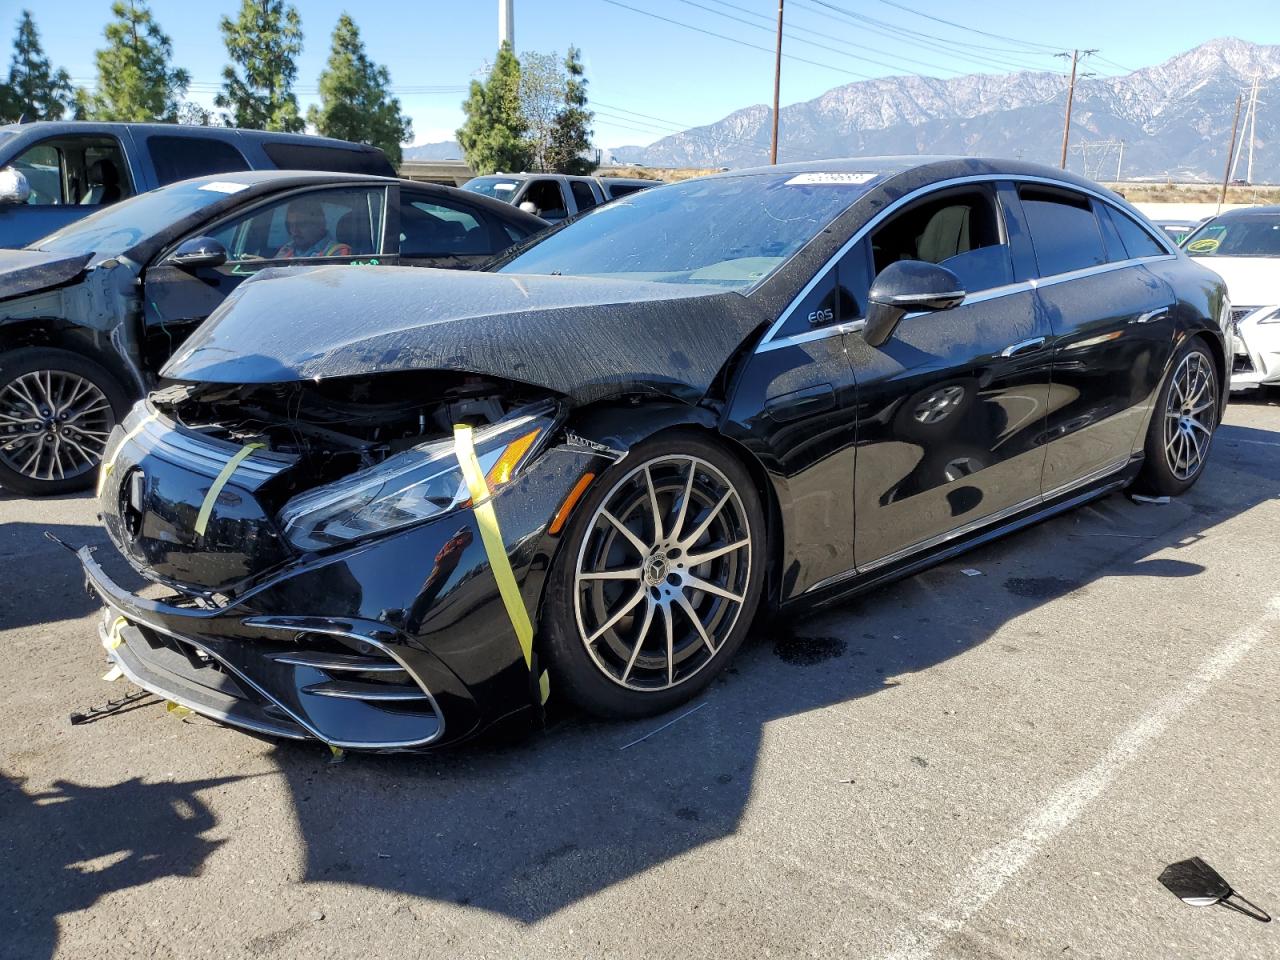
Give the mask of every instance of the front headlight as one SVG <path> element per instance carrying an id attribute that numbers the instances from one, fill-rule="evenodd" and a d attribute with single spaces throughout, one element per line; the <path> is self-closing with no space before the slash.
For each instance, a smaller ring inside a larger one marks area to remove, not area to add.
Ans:
<path id="1" fill-rule="evenodd" d="M 470 495 L 456 455 L 453 438 L 421 444 L 324 487 L 297 496 L 286 503 L 278 515 L 286 537 L 298 550 L 317 551 L 349 542 L 376 533 L 384 533 L 444 514 L 469 502 Z M 555 423 L 554 410 L 549 404 L 526 410 L 474 432 L 475 451 L 491 492 L 510 481 L 533 456 L 550 434 Z"/>
<path id="2" fill-rule="evenodd" d="M 1260 324 L 1280 323 L 1280 307 L 1276 307 L 1269 312 L 1260 317 L 1256 322 Z"/>

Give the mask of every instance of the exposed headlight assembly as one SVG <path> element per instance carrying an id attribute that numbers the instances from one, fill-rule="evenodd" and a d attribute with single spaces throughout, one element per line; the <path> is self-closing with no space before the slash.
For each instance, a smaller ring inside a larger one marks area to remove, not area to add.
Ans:
<path id="1" fill-rule="evenodd" d="M 1258 318 L 1257 323 L 1261 324 L 1280 323 L 1280 307 L 1276 307 Z"/>
<path id="2" fill-rule="evenodd" d="M 302 494 L 287 502 L 278 515 L 286 537 L 298 550 L 316 551 L 347 543 L 369 535 L 399 529 L 445 514 L 469 502 L 470 495 L 457 459 L 453 438 L 421 444 L 326 486 Z M 474 431 L 475 451 L 491 492 L 509 482 L 536 454 L 553 431 L 556 420 L 556 408 L 549 403 L 523 409 L 498 422 Z"/>

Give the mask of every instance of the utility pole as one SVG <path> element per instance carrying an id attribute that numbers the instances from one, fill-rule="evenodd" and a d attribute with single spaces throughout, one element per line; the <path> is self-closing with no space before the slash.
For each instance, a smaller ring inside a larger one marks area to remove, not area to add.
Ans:
<path id="1" fill-rule="evenodd" d="M 1121 139 L 1119 143 L 1119 155 L 1117 163 L 1116 178 L 1117 183 L 1121 182 L 1121 169 L 1123 160 L 1123 156 L 1125 144 L 1125 140 Z"/>
<path id="2" fill-rule="evenodd" d="M 1077 76 L 1077 67 L 1080 60 L 1096 52 L 1096 48 L 1082 51 L 1077 49 L 1070 54 L 1071 62 L 1071 67 L 1061 153 L 1060 168 L 1066 170 L 1068 148 L 1074 93 Z M 1065 58 L 1069 55 L 1062 53 L 1055 55 Z"/>
<path id="3" fill-rule="evenodd" d="M 514 0 L 498 0 L 499 47 L 504 43 L 510 43 L 514 52 Z"/>
<path id="4" fill-rule="evenodd" d="M 777 161 L 779 120 L 780 76 L 783 35 L 783 20 L 784 0 L 779 0 L 777 37 L 775 63 L 775 76 L 773 100 L 772 131 L 770 154 L 770 163 L 776 165 Z"/>
<path id="5" fill-rule="evenodd" d="M 1226 202 L 1227 190 L 1234 158 L 1236 138 L 1242 102 L 1242 96 L 1238 94 L 1235 103 L 1235 109 L 1226 165 L 1217 212 L 1221 212 L 1221 205 Z"/>
<path id="6" fill-rule="evenodd" d="M 1246 178 L 1250 184 L 1253 184 L 1253 173 L 1254 145 L 1256 130 L 1256 118 L 1258 102 L 1257 97 L 1260 84 L 1260 78 L 1255 77 L 1250 108 L 1251 112 L 1250 116 L 1247 171 Z"/>

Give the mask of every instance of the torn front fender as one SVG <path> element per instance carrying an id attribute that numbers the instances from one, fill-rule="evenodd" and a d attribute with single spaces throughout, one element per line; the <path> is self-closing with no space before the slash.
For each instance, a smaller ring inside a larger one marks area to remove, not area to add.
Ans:
<path id="1" fill-rule="evenodd" d="M 80 275 L 93 254 L 71 256 L 30 249 L 0 251 L 0 300 L 27 295 L 66 284 Z"/>
<path id="2" fill-rule="evenodd" d="M 246 284 L 204 324 L 162 371 L 162 377 L 185 381 L 227 383 L 270 383 L 405 371 L 454 370 L 540 386 L 583 404 L 625 393 L 657 393 L 691 403 L 701 398 L 742 341 L 767 320 L 749 299 L 735 292 L 709 292 L 703 287 L 598 278 L 476 273 L 415 268 L 366 269 L 338 266 L 256 280 Z"/>

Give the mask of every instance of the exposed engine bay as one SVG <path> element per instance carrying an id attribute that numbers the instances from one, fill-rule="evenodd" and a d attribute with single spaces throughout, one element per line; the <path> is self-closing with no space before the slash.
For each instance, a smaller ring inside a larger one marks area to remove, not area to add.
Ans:
<path id="1" fill-rule="evenodd" d="M 268 384 L 168 384 L 150 394 L 151 405 L 196 433 L 239 444 L 260 443 L 269 451 L 299 457 L 299 467 L 289 471 L 290 484 L 274 493 L 283 497 L 330 482 L 383 462 L 389 457 L 420 444 L 450 436 L 456 423 L 480 427 L 496 423 L 518 408 L 549 398 L 545 390 L 447 370 Z"/>

